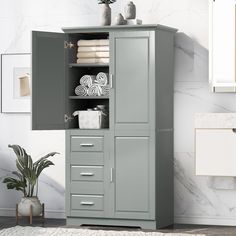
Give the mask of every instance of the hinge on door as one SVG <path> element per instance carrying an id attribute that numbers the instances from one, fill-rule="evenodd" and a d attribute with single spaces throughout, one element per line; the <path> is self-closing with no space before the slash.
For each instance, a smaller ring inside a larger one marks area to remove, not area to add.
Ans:
<path id="1" fill-rule="evenodd" d="M 64 41 L 64 48 L 67 49 L 69 48 L 70 49 L 74 47 L 74 44 L 70 42 Z"/>
<path id="2" fill-rule="evenodd" d="M 69 121 L 73 120 L 75 118 L 68 116 L 66 113 L 64 116 L 64 122 L 67 123 Z"/>

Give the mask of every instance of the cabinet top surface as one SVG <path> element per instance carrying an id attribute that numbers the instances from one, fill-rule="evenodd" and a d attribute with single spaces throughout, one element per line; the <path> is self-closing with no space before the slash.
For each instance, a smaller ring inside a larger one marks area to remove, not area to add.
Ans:
<path id="1" fill-rule="evenodd" d="M 75 27 L 63 27 L 62 30 L 66 33 L 71 33 L 96 32 L 106 32 L 124 30 L 134 31 L 139 30 L 162 30 L 169 31 L 174 33 L 177 32 L 177 29 L 166 26 L 161 25 L 157 24 L 148 24 L 144 25 L 123 25 L 105 26 L 93 26 Z"/>

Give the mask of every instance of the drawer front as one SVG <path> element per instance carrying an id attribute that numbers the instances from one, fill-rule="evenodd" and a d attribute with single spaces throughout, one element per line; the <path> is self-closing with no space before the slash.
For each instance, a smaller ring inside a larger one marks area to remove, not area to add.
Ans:
<path id="1" fill-rule="evenodd" d="M 102 181 L 103 179 L 103 167 L 101 166 L 71 166 L 71 181 Z"/>
<path id="2" fill-rule="evenodd" d="M 196 129 L 196 142 L 195 146 L 196 150 L 196 175 L 217 176 L 236 176 L 236 147 L 235 149 L 236 143 L 236 136 L 235 129 Z"/>
<path id="3" fill-rule="evenodd" d="M 95 182 L 77 181 L 72 181 L 71 184 L 71 193 L 74 194 L 96 194 L 100 195 L 104 194 L 104 186 L 103 182 Z"/>
<path id="4" fill-rule="evenodd" d="M 103 137 L 81 136 L 71 136 L 71 152 L 95 152 L 103 151 Z"/>
<path id="5" fill-rule="evenodd" d="M 94 166 L 94 165 L 98 166 L 100 165 L 104 165 L 104 153 L 102 152 L 74 152 L 70 153 L 70 161 L 71 165 L 89 165 Z"/>
<path id="6" fill-rule="evenodd" d="M 71 210 L 90 210 L 103 211 L 104 207 L 104 201 L 103 196 L 97 196 L 79 195 L 71 195 Z"/>

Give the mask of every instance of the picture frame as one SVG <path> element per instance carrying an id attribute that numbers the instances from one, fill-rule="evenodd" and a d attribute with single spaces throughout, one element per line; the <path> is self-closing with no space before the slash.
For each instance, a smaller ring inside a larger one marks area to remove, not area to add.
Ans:
<path id="1" fill-rule="evenodd" d="M 30 113 L 31 111 L 31 53 L 17 53 L 15 54 L 1 54 L 1 113 Z"/>

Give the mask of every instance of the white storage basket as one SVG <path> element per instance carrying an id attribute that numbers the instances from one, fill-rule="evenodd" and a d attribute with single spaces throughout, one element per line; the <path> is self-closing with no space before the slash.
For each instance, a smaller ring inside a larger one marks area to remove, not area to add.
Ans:
<path id="1" fill-rule="evenodd" d="M 97 129 L 108 128 L 107 120 L 107 115 L 105 114 L 101 111 L 96 111 L 92 110 L 90 111 L 77 111 L 73 113 L 77 115 L 78 115 L 78 121 L 80 130 L 81 129 Z"/>

